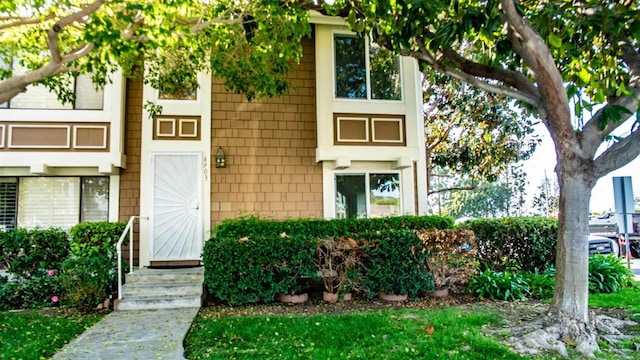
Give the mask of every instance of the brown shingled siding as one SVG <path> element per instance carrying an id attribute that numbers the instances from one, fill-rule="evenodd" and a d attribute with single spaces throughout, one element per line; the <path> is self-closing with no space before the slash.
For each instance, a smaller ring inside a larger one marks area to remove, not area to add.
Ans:
<path id="1" fill-rule="evenodd" d="M 212 168 L 211 199 L 212 227 L 222 220 L 250 214 L 262 217 L 279 219 L 304 217 L 319 218 L 323 217 L 322 200 L 322 165 L 315 162 L 315 150 L 317 145 L 315 102 L 315 63 L 314 44 L 312 39 L 304 39 L 304 56 L 289 77 L 293 89 L 288 95 L 272 99 L 246 101 L 244 95 L 228 93 L 221 81 L 214 81 L 212 88 L 212 165 L 215 165 L 215 154 L 219 146 L 223 147 L 227 160 L 227 168 Z"/>
<path id="2" fill-rule="evenodd" d="M 127 165 L 126 169 L 122 169 L 120 175 L 120 184 L 119 215 L 120 221 L 128 221 L 131 215 L 140 215 L 140 169 L 141 147 L 142 119 L 142 90 L 143 86 L 141 81 L 127 80 L 126 92 L 125 135 L 125 153 L 127 157 Z M 137 264 L 137 254 L 139 250 L 139 238 L 136 233 L 134 241 L 134 251 L 135 261 Z M 124 248 L 126 254 L 129 248 Z M 135 229 L 137 233 L 137 225 Z"/>

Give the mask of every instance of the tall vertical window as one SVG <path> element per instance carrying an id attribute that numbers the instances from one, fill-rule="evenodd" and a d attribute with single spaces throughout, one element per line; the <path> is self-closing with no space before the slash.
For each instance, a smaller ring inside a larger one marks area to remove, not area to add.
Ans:
<path id="1" fill-rule="evenodd" d="M 386 100 L 401 100 L 401 81 L 399 59 L 387 50 L 365 41 L 365 38 L 354 35 L 334 35 L 335 93 L 336 98 Z"/>
<path id="2" fill-rule="evenodd" d="M 399 174 L 395 173 L 380 174 L 372 173 L 365 174 L 336 174 L 336 218 L 346 218 L 355 217 L 359 218 L 370 217 L 380 217 L 397 215 L 401 215 L 401 199 Z"/>
<path id="3" fill-rule="evenodd" d="M 16 225 L 16 216 L 17 210 L 16 206 L 17 196 L 17 178 L 0 178 L 0 231 L 13 229 Z"/>
<path id="4" fill-rule="evenodd" d="M 44 227 L 58 227 L 67 229 L 80 222 L 108 221 L 109 187 L 109 177 L 34 177 L 8 178 L 0 178 L 0 230 L 7 230 L 17 227 L 29 228 Z"/>

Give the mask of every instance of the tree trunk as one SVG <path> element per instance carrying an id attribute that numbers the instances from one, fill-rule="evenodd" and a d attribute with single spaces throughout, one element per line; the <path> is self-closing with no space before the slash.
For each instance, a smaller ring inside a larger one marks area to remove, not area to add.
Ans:
<path id="1" fill-rule="evenodd" d="M 588 235 L 589 208 L 591 193 L 594 183 L 585 172 L 581 171 L 580 166 L 576 166 L 580 161 L 574 157 L 573 161 L 560 161 L 557 168 L 560 191 L 557 253 L 556 258 L 556 273 L 554 297 L 552 302 L 551 309 L 560 315 L 584 322 L 588 322 Z M 565 166 L 561 166 L 564 162 Z"/>

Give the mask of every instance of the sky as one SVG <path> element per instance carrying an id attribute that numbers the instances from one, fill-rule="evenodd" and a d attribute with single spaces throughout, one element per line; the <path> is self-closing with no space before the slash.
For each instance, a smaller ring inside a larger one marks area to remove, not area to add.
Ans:
<path id="1" fill-rule="evenodd" d="M 556 175 L 554 169 L 556 162 L 556 156 L 552 141 L 548 133 L 541 123 L 536 126 L 536 132 L 540 137 L 542 141 L 530 159 L 524 162 L 524 170 L 527 174 L 528 182 L 527 195 L 529 199 L 527 206 L 531 206 L 531 199 L 538 191 L 538 186 L 543 183 L 545 169 L 548 178 L 552 179 L 556 179 Z M 609 211 L 614 212 L 613 185 L 612 176 L 631 176 L 633 192 L 635 197 L 640 197 L 640 156 L 627 165 L 605 176 L 599 180 L 593 190 L 590 205 L 590 211 L 597 213 Z"/>

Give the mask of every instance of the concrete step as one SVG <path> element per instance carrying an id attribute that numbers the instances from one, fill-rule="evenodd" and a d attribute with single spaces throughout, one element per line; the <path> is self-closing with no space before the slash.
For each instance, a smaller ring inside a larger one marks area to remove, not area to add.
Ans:
<path id="1" fill-rule="evenodd" d="M 199 308 L 202 303 L 202 296 L 180 296 L 176 297 L 172 296 L 152 296 L 150 297 L 144 296 L 138 297 L 128 297 L 120 300 L 116 300 L 115 309 L 119 311 L 134 310 L 168 309 L 181 308 Z"/>
<path id="2" fill-rule="evenodd" d="M 202 283 L 204 279 L 204 267 L 198 267 L 196 268 L 168 269 L 141 269 L 130 274 L 126 274 L 126 284 L 157 284 L 180 283 L 198 282 Z"/>
<path id="3" fill-rule="evenodd" d="M 153 269 L 143 268 L 126 275 L 126 279 L 122 291 L 122 299 L 115 301 L 115 310 L 122 310 L 163 309 L 198 307 L 202 305 L 203 291 L 204 267 L 195 268 L 161 269 Z"/>
<path id="4" fill-rule="evenodd" d="M 182 296 L 195 295 L 199 296 L 203 294 L 202 282 L 191 282 L 189 283 L 174 283 L 152 284 L 143 284 L 137 283 L 131 284 L 127 283 L 123 288 L 123 297 L 154 296 Z"/>

